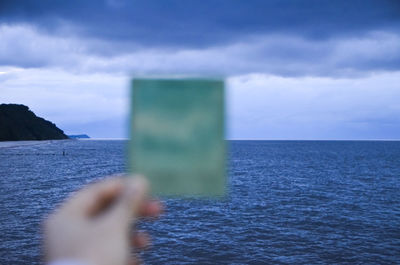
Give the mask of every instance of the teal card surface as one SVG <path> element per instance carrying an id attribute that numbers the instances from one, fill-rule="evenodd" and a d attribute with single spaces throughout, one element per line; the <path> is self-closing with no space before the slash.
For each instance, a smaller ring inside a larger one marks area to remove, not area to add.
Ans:
<path id="1" fill-rule="evenodd" d="M 224 84 L 223 80 L 203 79 L 134 79 L 132 85 L 131 114 L 131 137 L 129 145 L 129 169 L 131 173 L 144 175 L 150 180 L 152 194 L 157 195 L 212 196 L 223 196 L 226 188 L 226 146 L 224 138 Z"/>

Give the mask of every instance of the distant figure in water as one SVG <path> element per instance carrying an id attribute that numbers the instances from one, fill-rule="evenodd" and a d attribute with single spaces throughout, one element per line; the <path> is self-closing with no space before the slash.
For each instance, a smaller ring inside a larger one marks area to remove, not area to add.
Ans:
<path id="1" fill-rule="evenodd" d="M 147 233 L 134 230 L 132 235 L 132 226 L 142 217 L 158 217 L 163 209 L 159 201 L 151 200 L 148 196 L 148 183 L 143 177 L 113 177 L 97 183 L 89 185 L 71 196 L 55 211 L 46 219 L 44 226 L 44 246 L 46 263 L 50 265 L 123 265 L 140 263 L 137 257 L 132 254 L 132 250 L 142 249 L 150 243 Z"/>
<path id="2" fill-rule="evenodd" d="M 62 155 L 65 156 L 65 149 L 63 149 L 63 151 Z"/>

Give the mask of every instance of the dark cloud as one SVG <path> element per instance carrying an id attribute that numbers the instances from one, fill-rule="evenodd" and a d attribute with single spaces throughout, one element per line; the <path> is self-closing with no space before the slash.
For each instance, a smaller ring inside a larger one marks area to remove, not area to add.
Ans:
<path id="1" fill-rule="evenodd" d="M 397 31 L 400 25 L 400 2 L 396 0 L 356 0 L 352 1 L 344 0 L 310 0 L 306 1 L 292 0 L 169 0 L 156 1 L 152 0 L 143 1 L 113 0 L 103 1 L 91 0 L 83 1 L 45 0 L 40 1 L 30 0 L 13 0 L 7 1 L 1 0 L 0 5 L 0 22 L 34 24 L 44 30 L 60 34 L 77 34 L 81 36 L 118 41 L 128 41 L 150 46 L 171 46 L 202 47 L 236 41 L 250 36 L 268 34 L 293 34 L 312 39 L 324 39 L 338 36 L 357 35 L 374 30 L 382 30 Z"/>
<path id="2" fill-rule="evenodd" d="M 129 52 L 129 48 L 114 42 L 72 37 L 66 38 L 42 33 L 31 27 L 24 25 L 14 25 L 8 26 L 0 25 L 0 61 L 2 65 L 15 66 L 25 68 L 60 68 L 69 72 L 84 73 L 107 73 L 152 74 L 176 74 L 201 75 L 206 74 L 227 76 L 254 73 L 266 73 L 281 76 L 317 76 L 340 77 L 356 77 L 368 75 L 375 72 L 396 71 L 400 70 L 400 35 L 384 32 L 375 32 L 364 36 L 341 39 L 313 40 L 287 35 L 271 35 L 254 37 L 238 42 L 203 48 L 166 48 L 162 47 L 152 48 L 134 48 Z"/>
<path id="3" fill-rule="evenodd" d="M 145 74 L 150 73 L 183 73 L 192 74 L 213 73 L 225 75 L 234 75 L 260 72 L 284 76 L 359 76 L 378 71 L 396 71 L 400 69 L 400 1 L 396 0 L 303 0 L 202 0 L 149 0 L 145 1 L 111 0 L 104 1 L 90 0 L 83 1 L 45 0 L 0 0 L 0 64 L 26 68 L 59 67 L 73 71 L 124 72 Z"/>

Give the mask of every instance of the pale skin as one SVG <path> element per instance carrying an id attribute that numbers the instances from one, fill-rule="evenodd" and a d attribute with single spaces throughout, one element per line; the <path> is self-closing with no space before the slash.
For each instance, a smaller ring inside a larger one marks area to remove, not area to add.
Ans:
<path id="1" fill-rule="evenodd" d="M 153 218 L 159 216 L 162 211 L 161 202 L 148 198 L 148 183 L 143 177 L 112 177 L 97 183 L 91 184 L 75 193 L 71 196 L 56 210 L 48 217 L 44 224 L 44 246 L 46 263 L 58 260 L 72 260 L 84 263 L 88 265 L 123 265 L 140 263 L 139 259 L 133 254 L 135 250 L 142 249 L 149 245 L 149 236 L 144 232 L 137 231 L 133 226 L 140 218 L 147 217 Z"/>

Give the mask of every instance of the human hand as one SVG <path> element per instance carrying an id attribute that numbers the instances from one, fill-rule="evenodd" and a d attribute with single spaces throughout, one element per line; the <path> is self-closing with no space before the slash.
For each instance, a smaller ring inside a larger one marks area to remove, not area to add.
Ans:
<path id="1" fill-rule="evenodd" d="M 93 184 L 89 185 L 71 196 L 55 211 L 46 219 L 44 227 L 44 241 L 45 257 L 47 262 L 60 261 L 74 261 L 92 265 L 117 265 L 136 264 L 140 261 L 131 254 L 131 248 L 144 248 L 149 242 L 147 234 L 135 231 L 131 238 L 131 224 L 137 222 L 138 217 L 157 217 L 161 212 L 161 204 L 157 201 L 151 201 L 147 196 L 148 184 L 144 178 L 138 177 L 131 177 L 127 178 L 115 177 Z"/>

